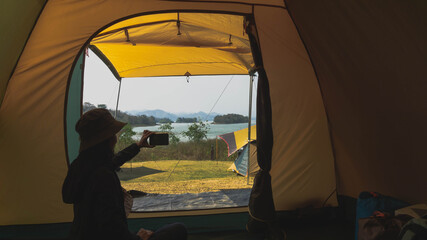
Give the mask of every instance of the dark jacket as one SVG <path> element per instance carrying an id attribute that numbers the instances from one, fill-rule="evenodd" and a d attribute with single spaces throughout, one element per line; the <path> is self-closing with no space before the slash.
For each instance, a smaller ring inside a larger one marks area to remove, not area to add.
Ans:
<path id="1" fill-rule="evenodd" d="M 120 182 L 115 170 L 133 157 L 139 152 L 139 147 L 135 144 L 133 144 L 115 155 L 107 149 L 89 149 L 81 153 L 77 159 L 71 164 L 64 182 L 62 192 L 64 202 L 74 204 L 74 218 L 71 231 L 71 239 L 76 239 L 80 240 L 84 239 L 139 240 L 140 238 L 135 234 L 129 232 L 124 207 L 124 201 L 123 194 Z"/>

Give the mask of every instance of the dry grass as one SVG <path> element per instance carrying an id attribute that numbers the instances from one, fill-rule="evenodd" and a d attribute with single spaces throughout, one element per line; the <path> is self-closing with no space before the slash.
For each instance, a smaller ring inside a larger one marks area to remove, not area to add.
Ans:
<path id="1" fill-rule="evenodd" d="M 250 179 L 250 185 L 247 184 L 247 178 L 237 175 L 230 170 L 227 170 L 233 161 L 190 160 L 161 160 L 159 161 L 151 161 L 130 163 L 126 163 L 119 174 L 123 187 L 129 190 L 137 190 L 149 193 L 170 194 L 192 193 L 209 192 L 218 191 L 222 189 L 234 189 L 251 188 L 253 183 L 253 178 Z"/>
<path id="2" fill-rule="evenodd" d="M 136 190 L 145 192 L 149 193 L 166 194 L 177 194 L 190 193 L 213 192 L 218 191 L 222 189 L 236 189 L 249 188 L 252 186 L 246 184 L 246 179 L 240 177 L 240 179 L 234 179 L 231 181 L 228 179 L 220 179 L 198 180 L 179 181 L 171 182 L 144 182 L 122 183 L 123 187 L 128 190 Z"/>

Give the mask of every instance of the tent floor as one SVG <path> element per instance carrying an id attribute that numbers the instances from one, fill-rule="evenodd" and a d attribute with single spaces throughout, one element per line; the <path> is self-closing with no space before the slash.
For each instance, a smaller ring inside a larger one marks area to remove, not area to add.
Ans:
<path id="1" fill-rule="evenodd" d="M 247 206 L 248 205 L 251 189 L 233 189 L 231 190 L 223 190 L 216 192 L 207 192 L 192 194 L 194 193 L 180 194 L 151 194 L 133 199 L 133 204 L 132 211 L 138 212 L 143 211 L 172 211 L 183 210 L 206 209 Z"/>
<path id="2" fill-rule="evenodd" d="M 350 223 L 344 221 L 340 222 L 336 221 L 334 222 L 319 222 L 318 226 L 311 223 L 309 225 L 297 224 L 287 227 L 283 225 L 283 230 L 285 231 L 287 236 L 286 240 L 305 240 L 309 239 L 324 240 L 337 240 L 354 239 L 354 226 Z M 224 231 L 222 232 L 201 233 L 195 234 L 190 234 L 187 240 L 254 240 L 263 239 L 252 235 L 244 231 Z"/>

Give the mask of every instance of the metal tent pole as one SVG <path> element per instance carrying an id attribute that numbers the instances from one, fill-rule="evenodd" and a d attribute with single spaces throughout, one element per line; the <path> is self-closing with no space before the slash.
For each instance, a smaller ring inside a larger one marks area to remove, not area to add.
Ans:
<path id="1" fill-rule="evenodd" d="M 115 113 L 115 119 L 117 119 L 117 116 L 119 101 L 121 89 L 122 79 L 120 79 L 119 82 L 119 86 L 117 99 Z"/>
<path id="2" fill-rule="evenodd" d="M 248 153 L 247 172 L 247 183 L 249 186 L 249 177 L 250 173 L 249 169 L 250 165 L 250 150 L 251 132 L 251 124 L 252 106 L 252 99 L 253 85 L 253 81 L 254 73 L 252 70 L 250 73 L 250 79 L 249 98 L 249 108 L 248 131 Z"/>

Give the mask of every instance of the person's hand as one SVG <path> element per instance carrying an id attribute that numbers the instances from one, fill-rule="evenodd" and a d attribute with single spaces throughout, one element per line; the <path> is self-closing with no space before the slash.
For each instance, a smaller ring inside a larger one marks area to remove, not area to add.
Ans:
<path id="1" fill-rule="evenodd" d="M 137 235 L 143 240 L 148 240 L 150 238 L 153 233 L 152 231 L 141 228 L 138 232 Z"/>
<path id="2" fill-rule="evenodd" d="M 144 131 L 141 138 L 139 142 L 137 143 L 138 147 L 142 148 L 143 147 L 149 148 L 153 148 L 154 146 L 148 144 L 147 140 L 149 136 L 150 136 L 155 133 L 152 132 L 147 130 L 144 130 Z"/>

